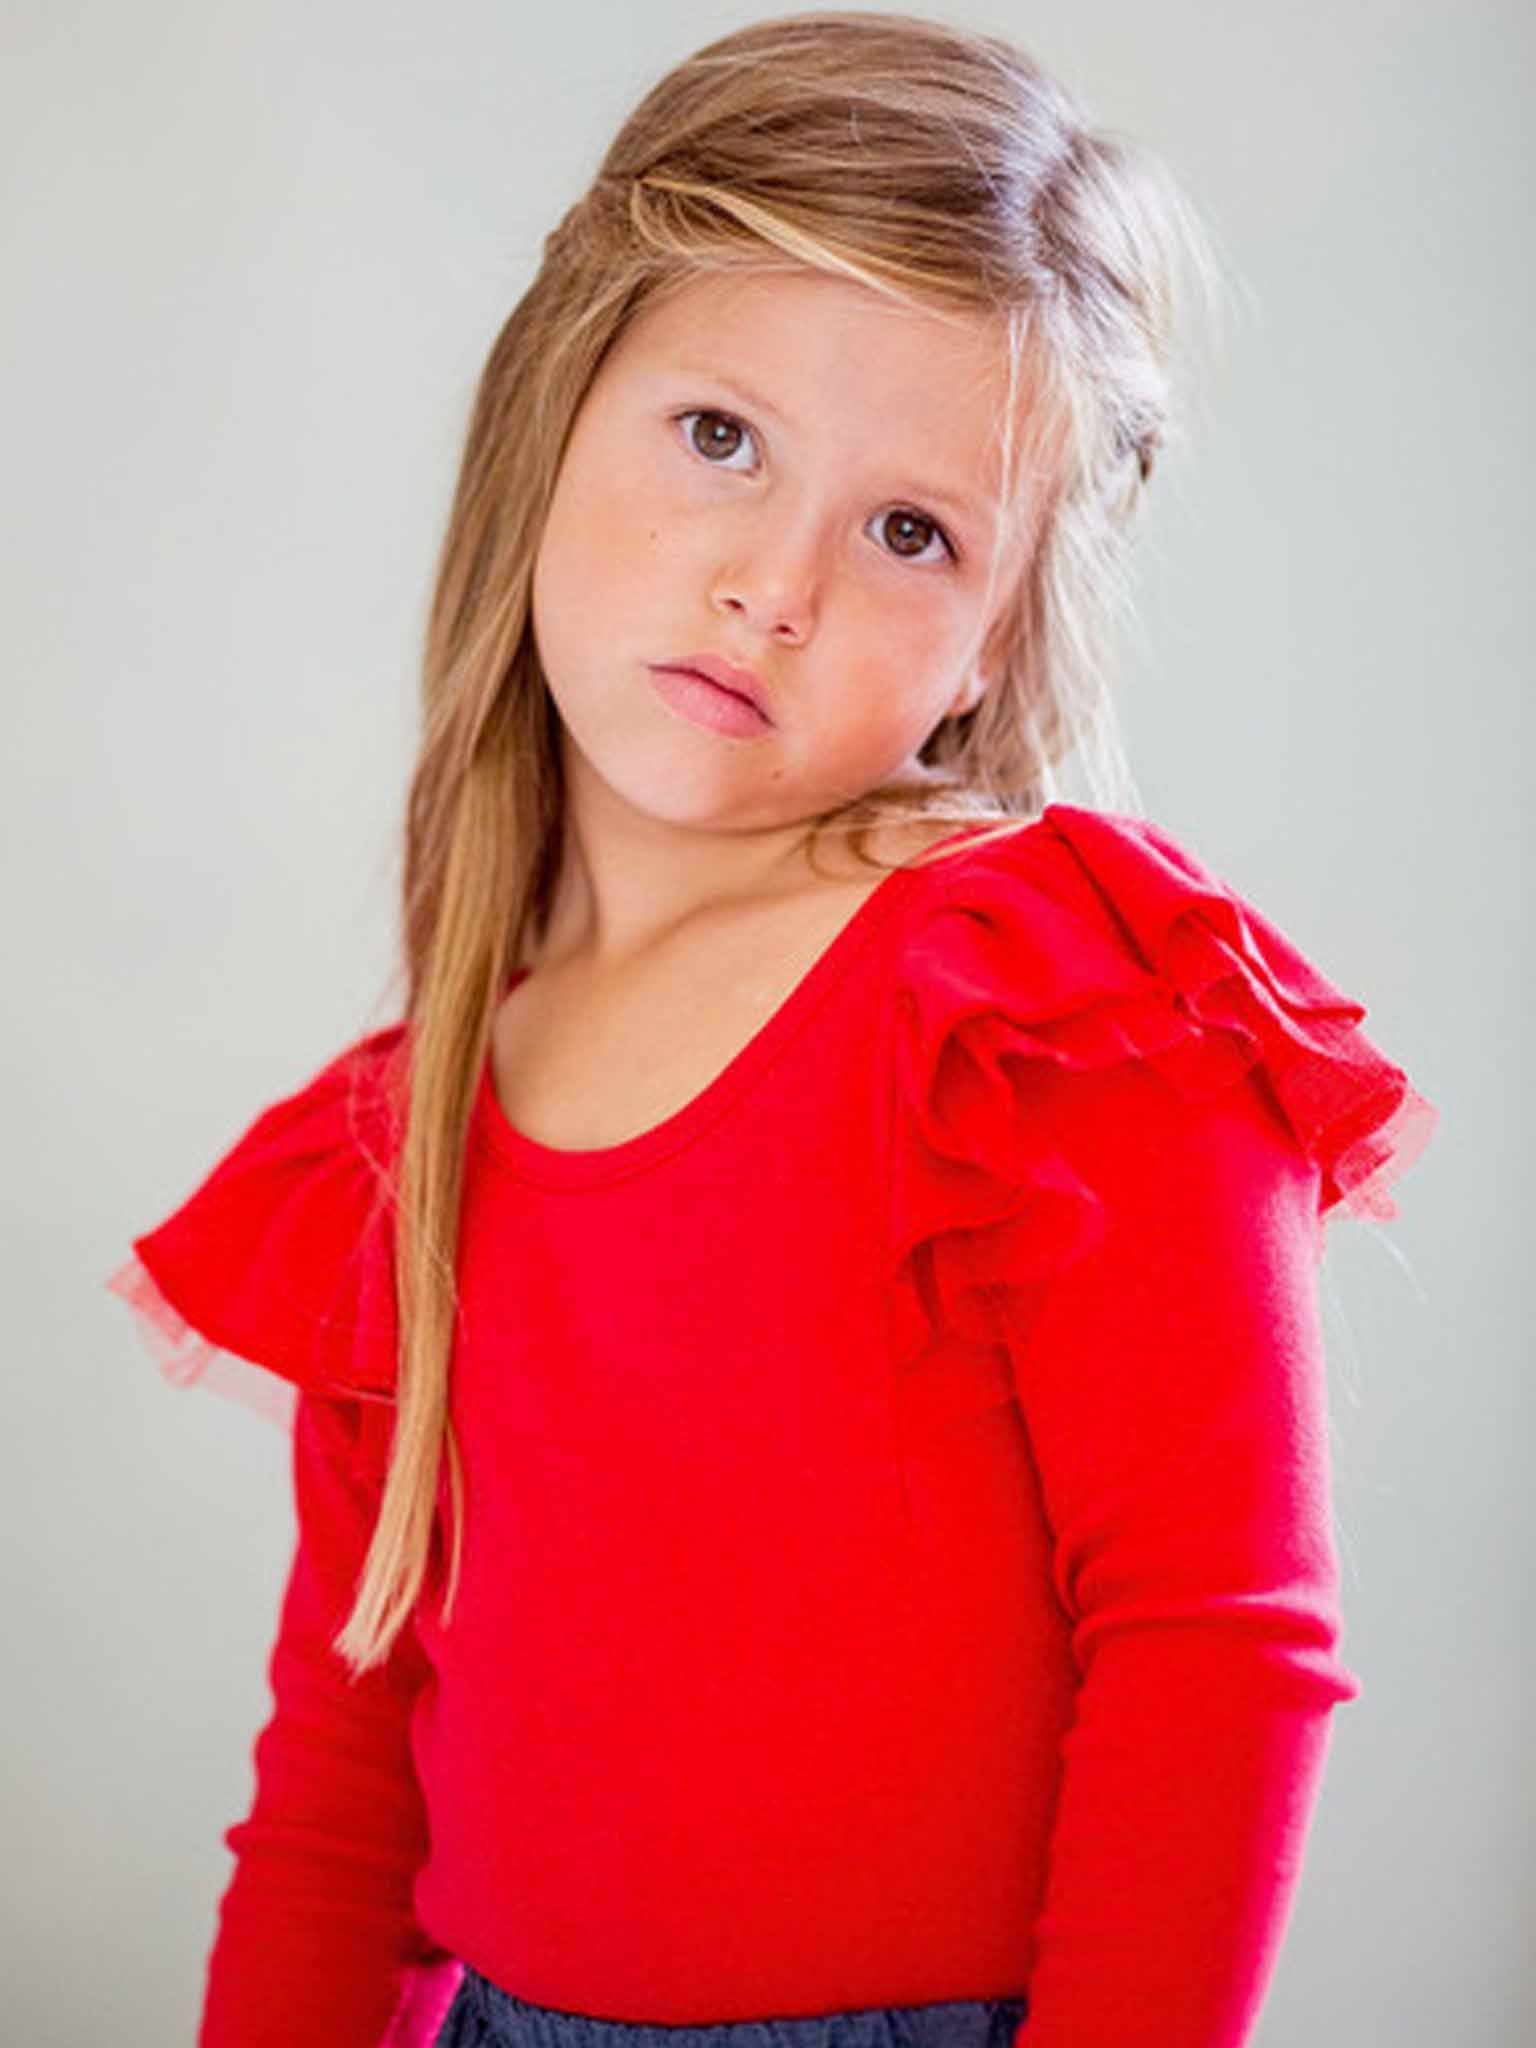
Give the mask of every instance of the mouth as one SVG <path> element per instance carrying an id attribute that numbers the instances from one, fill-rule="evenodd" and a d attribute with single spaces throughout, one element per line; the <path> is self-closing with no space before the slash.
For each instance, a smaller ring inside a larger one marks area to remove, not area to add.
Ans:
<path id="1" fill-rule="evenodd" d="M 743 694 L 721 684 L 694 667 L 677 664 L 651 664 L 652 679 L 659 696 L 678 717 L 726 736 L 742 739 L 765 735 L 772 723 L 758 705 Z"/>
<path id="2" fill-rule="evenodd" d="M 659 666 L 676 673 L 689 674 L 752 707 L 766 723 L 772 723 L 766 701 L 766 693 L 759 679 L 752 671 L 711 652 L 700 652 L 675 659 Z"/>
<path id="3" fill-rule="evenodd" d="M 692 677 L 762 715 L 761 708 L 755 700 L 741 691 L 720 683 L 697 669 L 685 666 L 667 665 L 671 673 Z"/>

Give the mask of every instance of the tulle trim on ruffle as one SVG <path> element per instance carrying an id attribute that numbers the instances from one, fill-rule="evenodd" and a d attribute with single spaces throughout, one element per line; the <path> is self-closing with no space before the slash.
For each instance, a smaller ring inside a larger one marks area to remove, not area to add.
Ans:
<path id="1" fill-rule="evenodd" d="M 395 1105 L 386 1081 L 402 1045 L 403 1025 L 371 1033 L 328 1062 L 308 1083 L 264 1109 L 174 1212 L 134 1239 L 130 1253 L 104 1284 L 130 1307 L 141 1341 L 165 1378 L 181 1388 L 197 1383 L 292 1431 L 299 1389 L 393 1405 L 398 1367 L 391 1212 L 381 1177 L 398 1138 Z"/>
<path id="2" fill-rule="evenodd" d="M 180 1388 L 198 1383 L 292 1434 L 298 1391 L 296 1384 L 215 1345 L 192 1326 L 169 1301 L 135 1251 L 104 1283 L 134 1311 L 134 1328 L 164 1378 Z"/>
<path id="3" fill-rule="evenodd" d="M 997 1354 L 997 1309 L 1002 1293 L 1030 1296 L 1098 1240 L 1105 1225 L 1099 1200 L 1055 1140 L 1050 1075 L 1142 1060 L 1191 1103 L 1218 1093 L 1258 1067 L 1319 1176 L 1319 1249 L 1330 1211 L 1389 1220 L 1398 1213 L 1387 1189 L 1425 1149 L 1439 1113 L 1358 1028 L 1365 1007 L 1340 993 L 1273 925 L 1154 824 L 1055 803 L 1034 824 L 977 852 L 960 881 L 921 908 L 897 992 L 896 1076 L 906 1136 L 892 1158 L 894 1343 L 909 1367 L 938 1344 L 959 1340 L 985 1349 L 974 1370 L 996 1378 L 995 1398 L 1006 1394 L 1006 1361 Z M 919 1422 L 924 1398 L 917 1382 L 906 1393 Z M 954 1396 L 934 1381 L 934 1412 Z M 967 1401 L 989 1397 L 978 1382 Z"/>

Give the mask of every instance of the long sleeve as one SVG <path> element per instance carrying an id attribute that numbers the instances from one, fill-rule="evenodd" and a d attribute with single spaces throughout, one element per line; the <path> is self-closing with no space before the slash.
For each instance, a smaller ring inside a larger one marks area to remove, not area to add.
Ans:
<path id="1" fill-rule="evenodd" d="M 1190 1105 L 1138 1064 L 1070 1076 L 1059 1090 L 1061 1150 L 1100 1201 L 1104 1227 L 1096 1245 L 1057 1276 L 1028 1324 L 1009 1331 L 1021 1402 L 1051 1527 L 1053 1584 L 1070 1620 L 1081 1684 L 1063 1762 L 1023 2048 L 1239 2048 L 1256 2017 L 1289 1915 L 1330 1734 L 1330 1708 L 1361 1690 L 1337 1653 L 1336 1566 L 1330 1527 L 1324 1361 L 1317 1304 L 1317 1172 L 1256 1080 Z"/>
<path id="2" fill-rule="evenodd" d="M 412 1916 L 412 1883 L 429 1847 L 423 1797 L 413 1767 L 410 1714 L 431 1669 L 414 1629 L 403 1630 L 388 1661 L 356 1679 L 331 1645 L 351 1605 L 377 1514 L 394 1407 L 396 1347 L 391 1216 L 378 1179 L 397 1134 L 390 1068 L 403 1049 L 403 1026 L 369 1033 L 258 1114 L 176 1209 L 133 1241 L 131 1253 L 106 1284 L 128 1304 L 146 1346 L 173 1385 L 205 1384 L 290 1430 L 296 1540 L 268 1668 L 274 1710 L 254 1743 L 255 1789 L 250 1813 L 223 1836 L 236 1858 L 209 1957 L 198 2048 L 425 2048 L 455 1988 L 460 1966 L 424 1939 Z"/>
<path id="3" fill-rule="evenodd" d="M 1391 1187 L 1430 1141 L 1439 1112 L 1362 1029 L 1366 1007 L 1334 985 L 1273 921 L 1152 821 L 1052 804 L 1033 826 L 981 846 L 948 885 L 940 863 L 908 929 L 894 997 L 891 1300 L 902 1404 L 923 1429 L 1005 1396 L 1016 1401 L 1034 1464 L 1044 1561 L 1073 1669 L 1033 1923 L 1020 1937 L 1030 2001 L 1017 2048 L 1241 2048 L 1257 2015 L 1292 1906 L 1336 1707 L 1362 1690 L 1340 1655 L 1318 1272 L 1328 1221 L 1341 1213 L 1392 1219 Z"/>
<path id="4" fill-rule="evenodd" d="M 412 1916 L 412 1880 L 428 1848 L 426 1822 L 409 1743 L 409 1716 L 427 1665 L 409 1627 L 388 1660 L 356 1678 L 330 1645 L 350 1606 L 377 1507 L 378 1484 L 357 1457 L 358 1406 L 304 1391 L 294 1414 L 293 1463 L 297 1540 L 269 1665 L 273 1712 L 255 1743 L 256 1790 L 251 1810 L 223 1837 L 236 1857 L 209 1960 L 198 2048 L 380 2048 L 413 2048 L 428 2041 L 452 1986 L 442 1972 L 452 1963 L 423 1938 Z"/>

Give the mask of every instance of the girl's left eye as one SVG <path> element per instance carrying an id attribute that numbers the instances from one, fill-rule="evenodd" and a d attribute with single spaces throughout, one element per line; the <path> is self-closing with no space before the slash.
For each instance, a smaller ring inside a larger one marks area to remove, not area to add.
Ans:
<path id="1" fill-rule="evenodd" d="M 898 508 L 883 515 L 885 520 L 927 528 L 940 542 L 946 556 L 951 560 L 957 560 L 957 553 L 943 527 L 929 516 L 914 509 Z M 692 409 L 672 415 L 679 425 L 688 421 L 705 420 L 723 424 L 727 442 L 732 436 L 745 437 L 751 436 L 751 429 L 734 415 L 711 409 Z M 684 426 L 685 437 L 696 452 L 704 452 L 691 429 Z M 921 565 L 924 559 L 922 555 L 897 554 L 897 559 Z M 720 437 L 717 429 L 711 429 L 710 438 L 718 448 Z M 710 466 L 725 468 L 727 464 L 711 460 Z M 725 452 L 735 453 L 734 445 Z"/>

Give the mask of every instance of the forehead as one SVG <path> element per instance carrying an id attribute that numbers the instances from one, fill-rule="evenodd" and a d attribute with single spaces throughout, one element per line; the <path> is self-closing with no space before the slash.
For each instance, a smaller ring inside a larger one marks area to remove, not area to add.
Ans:
<path id="1" fill-rule="evenodd" d="M 984 402 L 1000 400 L 1006 388 L 1006 336 L 1000 319 L 986 312 L 907 306 L 858 283 L 799 267 L 786 271 L 696 275 L 647 302 L 622 338 L 621 347 L 632 360 L 652 361 L 687 348 L 695 355 L 731 354 L 743 375 L 754 360 L 798 387 L 810 387 L 818 376 L 941 381 L 975 388 Z"/>

